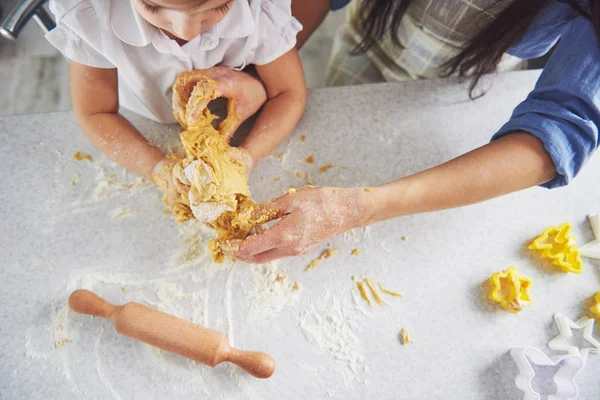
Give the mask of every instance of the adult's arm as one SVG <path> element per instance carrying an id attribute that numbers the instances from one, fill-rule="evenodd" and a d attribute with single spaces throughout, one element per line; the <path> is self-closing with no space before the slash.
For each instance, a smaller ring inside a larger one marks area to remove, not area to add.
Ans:
<path id="1" fill-rule="evenodd" d="M 338 189 L 335 194 L 331 188 L 308 189 L 284 196 L 264 206 L 276 211 L 281 220 L 277 225 L 243 242 L 232 244 L 232 251 L 237 259 L 253 262 L 264 262 L 277 258 L 304 253 L 328 238 L 353 228 L 400 216 L 463 206 L 542 184 L 549 188 L 567 184 L 580 170 L 599 145 L 600 109 L 600 46 L 591 22 L 583 17 L 577 17 L 564 29 L 560 43 L 528 98 L 515 109 L 511 118 L 493 138 L 491 143 L 439 166 L 378 187 L 372 192 L 366 192 L 362 189 Z"/>
<path id="2" fill-rule="evenodd" d="M 482 147 L 439 166 L 375 188 L 371 192 L 361 188 L 338 188 L 320 187 L 304 189 L 292 194 L 288 194 L 264 205 L 259 212 L 271 212 L 282 219 L 271 228 L 242 242 L 231 243 L 230 249 L 237 259 L 249 262 L 261 263 L 282 257 L 303 254 L 324 241 L 347 230 L 367 225 L 395 217 L 468 205 L 544 183 L 552 179 L 556 173 L 553 162 L 539 139 L 527 133 L 516 133 L 499 139 Z"/>

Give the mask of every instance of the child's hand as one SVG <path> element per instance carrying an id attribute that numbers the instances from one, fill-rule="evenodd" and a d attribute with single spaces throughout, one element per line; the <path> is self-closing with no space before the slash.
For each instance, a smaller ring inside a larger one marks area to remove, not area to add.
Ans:
<path id="1" fill-rule="evenodd" d="M 169 208 L 174 209 L 179 205 L 186 204 L 186 200 L 188 196 L 187 190 L 173 175 L 173 170 L 175 166 L 180 160 L 179 158 L 165 158 L 157 164 L 154 170 L 152 181 L 154 183 L 160 188 L 163 193 L 163 201 Z"/>
<path id="2" fill-rule="evenodd" d="M 230 130 L 226 133 L 228 141 L 241 124 L 258 111 L 267 100 L 267 96 L 266 91 L 261 81 L 257 78 L 247 73 L 219 66 L 204 70 L 191 71 L 187 73 L 186 79 L 177 81 L 173 89 L 175 97 L 173 102 L 175 108 L 181 107 L 187 103 L 187 99 L 192 90 L 202 77 L 208 77 L 215 81 L 217 85 L 216 89 L 217 97 L 221 97 L 236 101 L 236 105 L 235 110 L 239 117 L 239 121 L 232 125 Z M 197 103 L 196 108 L 200 110 L 205 108 L 207 104 L 201 105 Z M 186 99 L 177 98 L 178 93 Z"/>

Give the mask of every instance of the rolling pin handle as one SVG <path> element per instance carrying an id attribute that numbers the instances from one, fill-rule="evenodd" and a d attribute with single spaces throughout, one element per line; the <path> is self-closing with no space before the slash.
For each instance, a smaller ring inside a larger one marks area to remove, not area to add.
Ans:
<path id="1" fill-rule="evenodd" d="M 269 355 L 265 353 L 259 352 L 245 351 L 232 348 L 227 354 L 223 361 L 228 361 L 240 367 L 253 376 L 260 379 L 265 379 L 271 377 L 275 368 L 275 360 Z"/>
<path id="2" fill-rule="evenodd" d="M 110 318 L 115 309 L 115 306 L 93 293 L 87 290 L 80 289 L 73 292 L 70 296 L 68 302 L 71 309 L 79 313 L 102 317 L 106 318 Z"/>

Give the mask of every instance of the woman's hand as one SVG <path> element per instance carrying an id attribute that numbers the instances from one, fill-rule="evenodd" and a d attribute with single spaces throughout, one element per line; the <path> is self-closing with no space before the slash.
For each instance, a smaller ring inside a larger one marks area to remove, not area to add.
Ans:
<path id="1" fill-rule="evenodd" d="M 254 263 L 262 263 L 284 257 L 304 254 L 324 241 L 353 228 L 364 226 L 368 223 L 375 208 L 377 196 L 375 192 L 368 192 L 363 188 L 344 188 L 317 187 L 302 189 L 294 193 L 287 194 L 271 202 L 261 205 L 256 211 L 259 215 L 268 214 L 281 219 L 276 225 L 243 241 L 230 242 L 223 250 L 231 252 L 233 257 L 239 260 Z"/>
<path id="2" fill-rule="evenodd" d="M 228 141 L 241 124 L 257 112 L 267 100 L 267 93 L 260 79 L 248 73 L 240 71 L 233 70 L 226 67 L 217 66 L 206 70 L 200 70 L 190 71 L 185 80 L 176 82 L 174 92 L 184 96 L 189 96 L 191 90 L 201 78 L 208 77 L 216 82 L 216 93 L 217 97 L 223 97 L 230 101 L 234 100 L 236 105 L 235 110 L 239 118 L 229 128 L 226 133 Z M 187 97 L 184 102 L 180 99 L 173 103 L 187 104 Z M 204 104 L 197 107 L 200 111 L 209 104 Z"/>

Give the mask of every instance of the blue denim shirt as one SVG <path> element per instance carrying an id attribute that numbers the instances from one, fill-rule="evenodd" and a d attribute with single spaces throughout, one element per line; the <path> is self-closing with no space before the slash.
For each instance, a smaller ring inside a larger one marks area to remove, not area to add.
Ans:
<path id="1" fill-rule="evenodd" d="M 535 58 L 544 55 L 561 39 L 558 45 L 544 69 L 534 89 L 528 96 L 514 111 L 510 119 L 491 139 L 494 140 L 516 131 L 524 131 L 539 137 L 555 164 L 557 171 L 557 177 L 542 186 L 550 188 L 566 185 L 574 178 L 599 146 L 600 112 L 600 45 L 591 22 L 561 0 L 554 0 L 539 14 L 520 41 L 508 51 L 512 55 L 525 59 Z M 350 0 L 331 0 L 331 9 L 338 9 L 348 4 Z"/>
<path id="2" fill-rule="evenodd" d="M 600 112 L 600 45 L 591 22 L 566 4 L 556 0 L 547 9 L 538 16 L 520 42 L 511 49 L 509 53 L 520 58 L 532 58 L 544 55 L 560 38 L 560 42 L 545 67 L 533 90 L 528 96 L 514 111 L 509 121 L 494 135 L 493 140 L 516 131 L 528 132 L 540 138 L 554 162 L 557 169 L 557 177 L 542 186 L 550 188 L 566 185 L 574 178 L 599 146 Z"/>
<path id="3" fill-rule="evenodd" d="M 338 10 L 344 7 L 348 4 L 349 4 L 351 0 L 331 0 L 330 5 L 331 3 L 331 10 L 334 11 Z"/>

